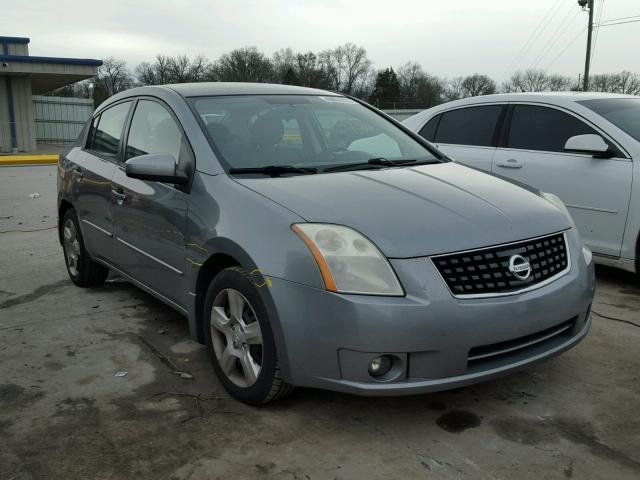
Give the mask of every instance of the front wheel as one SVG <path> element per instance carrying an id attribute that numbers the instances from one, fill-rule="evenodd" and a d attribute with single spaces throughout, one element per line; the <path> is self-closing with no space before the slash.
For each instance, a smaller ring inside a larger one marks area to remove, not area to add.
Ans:
<path id="1" fill-rule="evenodd" d="M 243 402 L 254 405 L 264 404 L 285 396 L 293 391 L 293 387 L 282 380 L 278 365 L 276 348 L 266 309 L 255 287 L 246 274 L 244 270 L 238 267 L 231 267 L 220 272 L 213 280 L 208 289 L 205 301 L 205 339 L 215 371 L 227 391 L 235 398 Z"/>
<path id="2" fill-rule="evenodd" d="M 71 208 L 65 212 L 61 226 L 61 235 L 66 266 L 70 278 L 77 286 L 86 287 L 103 284 L 108 275 L 109 270 L 91 259 L 86 249 L 82 235 L 79 226 L 77 216 L 75 209 Z"/>

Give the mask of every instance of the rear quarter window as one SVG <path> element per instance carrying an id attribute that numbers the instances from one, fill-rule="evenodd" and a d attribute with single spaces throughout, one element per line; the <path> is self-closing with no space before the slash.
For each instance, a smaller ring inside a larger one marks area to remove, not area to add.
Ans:
<path id="1" fill-rule="evenodd" d="M 427 122 L 420 131 L 419 134 L 428 141 L 433 142 L 435 137 L 436 130 L 441 117 L 440 113 Z"/>

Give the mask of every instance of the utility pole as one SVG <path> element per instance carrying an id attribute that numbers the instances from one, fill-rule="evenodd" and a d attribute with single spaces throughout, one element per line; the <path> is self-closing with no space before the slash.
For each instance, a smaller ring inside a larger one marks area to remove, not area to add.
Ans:
<path id="1" fill-rule="evenodd" d="M 586 52 L 584 73 L 583 82 L 583 91 L 587 91 L 589 87 L 589 74 L 591 53 L 591 49 L 593 26 L 594 4 L 595 0 L 578 0 L 578 3 L 583 9 L 588 8 L 589 13 L 588 22 L 588 26 L 587 43 Z"/>

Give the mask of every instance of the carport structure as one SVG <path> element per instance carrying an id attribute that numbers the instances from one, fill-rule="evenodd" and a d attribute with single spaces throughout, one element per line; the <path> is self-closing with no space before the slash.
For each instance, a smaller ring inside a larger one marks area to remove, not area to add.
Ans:
<path id="1" fill-rule="evenodd" d="M 0 152 L 30 152 L 36 150 L 36 138 L 33 112 L 32 95 L 45 93 L 69 84 L 93 77 L 97 74 L 98 67 L 102 65 L 102 60 L 88 59 L 30 56 L 28 49 L 30 38 L 0 36 Z"/>

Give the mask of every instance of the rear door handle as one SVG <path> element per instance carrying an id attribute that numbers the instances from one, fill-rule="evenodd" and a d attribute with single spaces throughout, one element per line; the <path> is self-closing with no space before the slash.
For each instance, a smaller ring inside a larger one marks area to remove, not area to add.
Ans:
<path id="1" fill-rule="evenodd" d="M 123 205 L 126 199 L 126 195 L 123 190 L 119 189 L 112 189 L 111 192 L 112 197 L 113 197 L 118 205 Z"/>
<path id="2" fill-rule="evenodd" d="M 514 159 L 509 159 L 503 162 L 499 162 L 498 161 L 497 166 L 504 168 L 510 168 L 517 169 L 522 168 L 523 164 L 518 160 Z"/>

